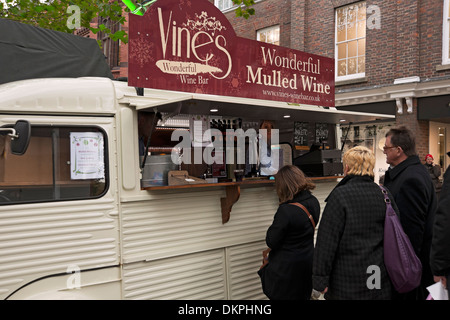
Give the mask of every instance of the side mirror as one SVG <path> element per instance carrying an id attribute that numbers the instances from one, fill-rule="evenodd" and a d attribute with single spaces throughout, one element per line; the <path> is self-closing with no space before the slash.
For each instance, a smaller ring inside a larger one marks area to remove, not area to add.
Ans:
<path id="1" fill-rule="evenodd" d="M 29 122 L 25 120 L 18 120 L 13 128 L 7 127 L 0 128 L 0 134 L 6 134 L 11 137 L 11 153 L 15 155 L 23 155 L 26 151 L 28 147 L 30 141 L 31 131 L 31 126 Z"/>
<path id="2" fill-rule="evenodd" d="M 12 138 L 11 143 L 11 153 L 15 155 L 23 155 L 26 151 L 28 147 L 30 141 L 31 131 L 31 126 L 29 122 L 25 120 L 18 120 L 15 125 L 14 128 L 15 132 L 15 137 Z"/>

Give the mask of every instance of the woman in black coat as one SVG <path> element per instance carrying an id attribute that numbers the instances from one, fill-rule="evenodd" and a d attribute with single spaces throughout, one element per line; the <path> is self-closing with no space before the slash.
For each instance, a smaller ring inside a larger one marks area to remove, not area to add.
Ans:
<path id="1" fill-rule="evenodd" d="M 268 264 L 259 271 L 262 280 L 264 293 L 272 300 L 310 300 L 312 289 L 312 266 L 314 247 L 313 243 L 315 226 L 319 219 L 320 211 L 320 204 L 316 197 L 312 195 L 311 191 L 315 186 L 303 173 L 298 167 L 290 165 L 282 167 L 275 176 L 276 188 L 280 203 L 272 224 L 267 230 L 266 241 L 269 248 L 262 254 L 266 260 L 268 251 Z M 291 203 L 300 203 L 305 207 L 309 214 L 299 207 Z"/>
<path id="2" fill-rule="evenodd" d="M 391 299 L 391 283 L 384 264 L 383 246 L 384 236 L 384 226 L 386 211 L 386 206 L 383 194 L 379 186 L 373 182 L 374 173 L 375 157 L 369 149 L 359 146 L 351 149 L 344 154 L 343 160 L 345 177 L 330 194 L 319 225 L 313 264 L 313 288 L 320 292 L 325 293 L 325 299 L 349 300 L 358 299 L 364 300 L 375 299 Z M 394 202 L 392 202 L 394 209 L 398 212 Z"/>

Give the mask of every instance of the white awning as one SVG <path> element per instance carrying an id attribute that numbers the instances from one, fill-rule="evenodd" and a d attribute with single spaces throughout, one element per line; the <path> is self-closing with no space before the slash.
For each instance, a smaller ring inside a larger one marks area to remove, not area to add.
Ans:
<path id="1" fill-rule="evenodd" d="M 134 87 L 128 87 L 126 83 L 116 83 L 116 89 L 121 92 L 120 103 L 126 103 L 134 107 L 138 110 L 149 110 L 169 113 L 213 115 L 273 120 L 283 120 L 285 115 L 289 115 L 291 120 L 299 121 L 319 122 L 341 124 L 363 122 L 369 122 L 379 120 L 386 121 L 395 120 L 395 116 L 385 114 L 358 112 L 339 110 L 332 108 L 327 108 L 311 105 L 301 105 L 269 100 L 264 100 L 225 96 L 150 89 L 144 89 L 144 96 L 138 96 Z M 218 108 L 218 112 L 213 113 L 209 110 Z"/>
<path id="2" fill-rule="evenodd" d="M 151 89 L 144 89 L 143 96 L 138 95 L 136 89 L 125 82 L 115 81 L 105 78 L 85 77 L 87 78 L 49 78 L 18 81 L 0 85 L 0 111 L 6 112 L 49 113 L 92 114 L 113 114 L 117 111 L 116 103 L 122 103 L 132 106 L 139 110 L 155 110 L 169 114 L 196 114 L 271 120 L 278 121 L 285 120 L 284 116 L 290 115 L 290 120 L 301 121 L 343 124 L 349 123 L 368 122 L 379 120 L 385 121 L 396 120 L 394 115 L 348 111 L 309 105 L 292 104 L 284 102 L 236 97 Z M 210 109 L 218 109 L 217 113 L 212 113 Z"/>

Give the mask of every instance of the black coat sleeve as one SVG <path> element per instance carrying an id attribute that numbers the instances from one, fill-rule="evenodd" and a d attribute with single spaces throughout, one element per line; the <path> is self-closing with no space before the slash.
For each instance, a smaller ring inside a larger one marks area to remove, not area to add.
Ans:
<path id="1" fill-rule="evenodd" d="M 398 193 L 395 199 L 396 204 L 400 209 L 400 220 L 404 230 L 408 236 L 417 255 L 419 255 L 423 241 L 428 210 L 429 195 L 427 193 L 432 191 L 423 188 L 423 184 L 415 177 L 410 177 L 403 180 L 402 192 Z"/>
<path id="2" fill-rule="evenodd" d="M 433 275 L 438 276 L 450 275 L 450 167 L 448 167 L 444 176 L 444 182 L 439 201 L 438 210 L 437 208 L 433 230 L 433 236 L 430 260 L 431 267 Z"/>
<path id="3" fill-rule="evenodd" d="M 281 205 L 275 214 L 274 219 L 271 226 L 268 228 L 266 236 L 266 243 L 269 248 L 273 249 L 277 249 L 282 245 L 289 226 L 289 220 L 286 205 Z"/>

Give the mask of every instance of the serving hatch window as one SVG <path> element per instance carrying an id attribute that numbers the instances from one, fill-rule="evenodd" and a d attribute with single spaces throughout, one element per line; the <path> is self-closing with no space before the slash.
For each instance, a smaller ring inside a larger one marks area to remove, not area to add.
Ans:
<path id="1" fill-rule="evenodd" d="M 20 156 L 12 154 L 8 145 L 10 140 L 5 136 L 0 136 L 0 205 L 35 202 L 86 199 L 101 197 L 107 190 L 108 185 L 107 145 L 105 132 L 98 127 L 38 126 L 32 126 L 30 143 L 25 154 Z"/>

